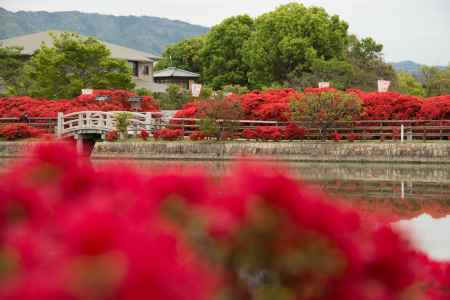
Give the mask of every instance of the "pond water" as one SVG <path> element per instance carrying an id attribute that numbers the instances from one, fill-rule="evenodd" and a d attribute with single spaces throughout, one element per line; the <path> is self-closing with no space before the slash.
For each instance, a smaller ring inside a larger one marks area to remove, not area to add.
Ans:
<path id="1" fill-rule="evenodd" d="M 284 167 L 288 169 L 293 176 L 310 184 L 313 188 L 331 195 L 333 199 L 343 200 L 346 204 L 360 210 L 364 217 L 377 219 L 381 222 L 390 222 L 396 227 L 408 233 L 416 245 L 436 260 L 450 260 L 450 165 L 428 164 L 379 164 L 335 163 L 272 163 L 268 165 L 274 168 Z M 224 174 L 232 168 L 233 163 L 227 162 L 171 161 L 132 161 L 126 162 L 144 170 L 150 170 L 154 168 L 176 168 L 180 173 L 189 168 L 204 168 L 214 175 Z M 12 162 L 7 160 L 0 160 L 0 169 L 5 169 Z M 109 162 L 104 160 L 95 160 L 94 164 L 100 166 Z"/>

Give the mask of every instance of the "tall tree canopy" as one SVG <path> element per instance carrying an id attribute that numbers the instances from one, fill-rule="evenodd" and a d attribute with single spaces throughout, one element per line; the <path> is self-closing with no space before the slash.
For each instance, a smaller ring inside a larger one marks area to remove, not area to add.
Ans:
<path id="1" fill-rule="evenodd" d="M 288 79 L 288 75 L 293 73 L 298 76 L 305 72 L 310 72 L 314 59 L 330 60 L 334 58 L 343 59 L 347 45 L 347 36 L 348 24 L 336 16 L 330 16 L 324 9 L 317 7 L 307 7 L 298 3 L 290 3 L 257 18 L 255 22 L 255 30 L 246 45 L 245 62 L 250 66 L 249 79 L 252 85 L 257 86 L 283 82 Z"/>
<path id="2" fill-rule="evenodd" d="M 161 70 L 170 67 L 175 67 L 194 72 L 199 73 L 202 71 L 202 67 L 200 55 L 200 52 L 204 45 L 205 36 L 199 36 L 188 39 L 182 41 L 176 44 L 169 46 L 165 51 L 163 55 L 161 60 L 156 64 L 155 70 Z"/>
<path id="3" fill-rule="evenodd" d="M 412 74 L 405 72 L 400 72 L 397 74 L 398 78 L 398 91 L 404 94 L 405 94 L 422 97 L 426 95 L 425 90 L 422 85 Z"/>
<path id="4" fill-rule="evenodd" d="M 74 33 L 61 33 L 63 34 L 53 36 L 54 42 L 53 48 L 43 45 L 31 59 L 25 64 L 23 73 L 16 88 L 16 92 L 20 94 L 51 99 L 56 98 L 72 98 L 80 94 L 81 89 L 85 88 L 102 89 L 111 89 L 115 88 L 126 89 L 130 89 L 134 88 L 130 69 L 126 61 L 111 58 L 110 50 L 103 44 L 95 39 L 90 37 L 86 38 Z"/>
<path id="5" fill-rule="evenodd" d="M 423 84 L 425 88 L 426 94 L 429 97 L 433 96 L 437 96 L 446 94 L 450 94 L 450 63 L 448 68 L 441 69 L 437 67 L 433 67 L 423 66 L 421 70 L 421 76 Z"/>
<path id="6" fill-rule="evenodd" d="M 18 83 L 19 78 L 23 68 L 24 63 L 24 59 L 21 55 L 22 49 L 17 47 L 0 47 L 0 88 L 3 88 L 4 90 L 0 92 L 14 93 L 14 88 Z"/>
<path id="7" fill-rule="evenodd" d="M 377 80 L 382 79 L 391 81 L 392 85 L 392 88 L 396 88 L 398 84 L 397 81 L 397 77 L 395 71 L 392 66 L 384 62 L 382 50 L 383 50 L 383 45 L 377 43 L 371 38 L 358 39 L 356 36 L 352 35 L 349 38 L 349 46 L 346 55 L 346 61 L 352 65 L 353 71 L 352 78 L 350 81 L 350 86 L 364 90 L 377 90 Z"/>
<path id="8" fill-rule="evenodd" d="M 187 46 L 193 43 L 191 39 L 168 48 L 164 54 L 162 62 L 158 63 L 158 68 L 168 67 L 167 58 L 171 57 L 172 66 L 200 72 L 204 83 L 218 89 L 222 88 L 226 85 L 242 85 L 257 88 L 268 86 L 289 86 L 300 88 L 315 86 L 322 81 L 330 81 L 335 87 L 344 89 L 351 87 L 366 90 L 373 90 L 377 88 L 377 79 L 391 80 L 393 89 L 397 87 L 397 77 L 393 68 L 384 62 L 382 51 L 384 46 L 369 38 L 358 39 L 355 35 L 348 35 L 348 24 L 336 16 L 331 16 L 324 9 L 317 7 L 307 7 L 298 3 L 292 3 L 282 6 L 253 20 L 246 15 L 229 18 L 213 28 L 205 37 L 203 44 L 197 43 L 195 48 Z"/>
<path id="9" fill-rule="evenodd" d="M 205 44 L 201 52 L 201 56 L 203 63 L 203 79 L 215 88 L 220 88 L 226 85 L 248 85 L 247 74 L 249 70 L 248 66 L 243 62 L 244 50 L 244 45 L 250 37 L 252 33 L 254 24 L 252 18 L 247 15 L 242 15 L 226 19 L 218 25 L 213 27 L 211 31 L 206 38 Z"/>

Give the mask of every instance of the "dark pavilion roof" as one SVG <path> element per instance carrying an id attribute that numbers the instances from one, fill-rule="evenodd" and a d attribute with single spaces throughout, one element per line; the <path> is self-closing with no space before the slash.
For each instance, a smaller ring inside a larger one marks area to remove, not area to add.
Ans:
<path id="1" fill-rule="evenodd" d="M 161 78 L 199 78 L 200 74 L 173 67 L 168 68 L 154 73 L 153 77 L 156 79 Z"/>

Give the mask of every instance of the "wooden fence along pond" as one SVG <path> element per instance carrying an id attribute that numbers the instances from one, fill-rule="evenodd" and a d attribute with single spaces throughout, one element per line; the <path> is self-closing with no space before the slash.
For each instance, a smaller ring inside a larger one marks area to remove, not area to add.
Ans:
<path id="1" fill-rule="evenodd" d="M 87 134 L 99 134 L 103 136 L 107 132 L 116 129 L 116 114 L 121 113 L 130 113 L 129 126 L 130 133 L 137 133 L 143 129 L 150 131 L 163 128 L 181 129 L 186 137 L 199 128 L 201 119 L 161 117 L 161 113 L 112 112 L 85 111 L 68 114 L 59 113 L 57 118 L 44 117 L 14 118 L 15 117 L 0 118 L 0 126 L 13 123 L 26 123 L 32 126 L 45 129 L 60 136 L 76 136 Z M 426 140 L 431 139 L 448 140 L 450 136 L 450 120 L 366 120 L 362 121 L 337 122 L 335 126 L 328 129 L 329 134 L 336 132 L 344 136 L 354 132 L 360 140 L 367 140 L 385 138 L 390 138 L 395 134 L 399 139 L 412 140 Z M 319 139 L 321 130 L 318 126 L 298 122 L 260 121 L 250 120 L 217 120 L 218 126 L 233 124 L 235 132 L 241 132 L 246 129 L 254 129 L 261 126 L 284 127 L 292 123 L 306 129 L 305 139 Z"/>

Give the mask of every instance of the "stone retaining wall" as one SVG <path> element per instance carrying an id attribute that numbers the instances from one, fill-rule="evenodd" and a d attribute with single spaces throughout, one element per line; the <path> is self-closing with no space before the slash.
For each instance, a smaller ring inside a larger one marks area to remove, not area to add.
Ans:
<path id="1" fill-rule="evenodd" d="M 187 142 L 156 142 L 152 143 L 132 142 L 119 142 L 117 143 L 97 143 L 92 154 L 94 158 L 150 159 L 157 160 L 230 160 L 237 157 L 256 158 L 264 160 L 301 161 L 344 162 L 392 162 L 415 163 L 450 163 L 450 142 L 438 142 L 392 143 L 386 142 L 362 143 L 306 142 L 278 143 L 250 143 L 229 142 L 225 143 Z"/>
<path id="2" fill-rule="evenodd" d="M 34 142 L 0 142 L 0 157 L 5 158 L 10 158 L 21 157 L 29 155 L 32 152 L 32 148 L 36 146 L 38 144 Z"/>

